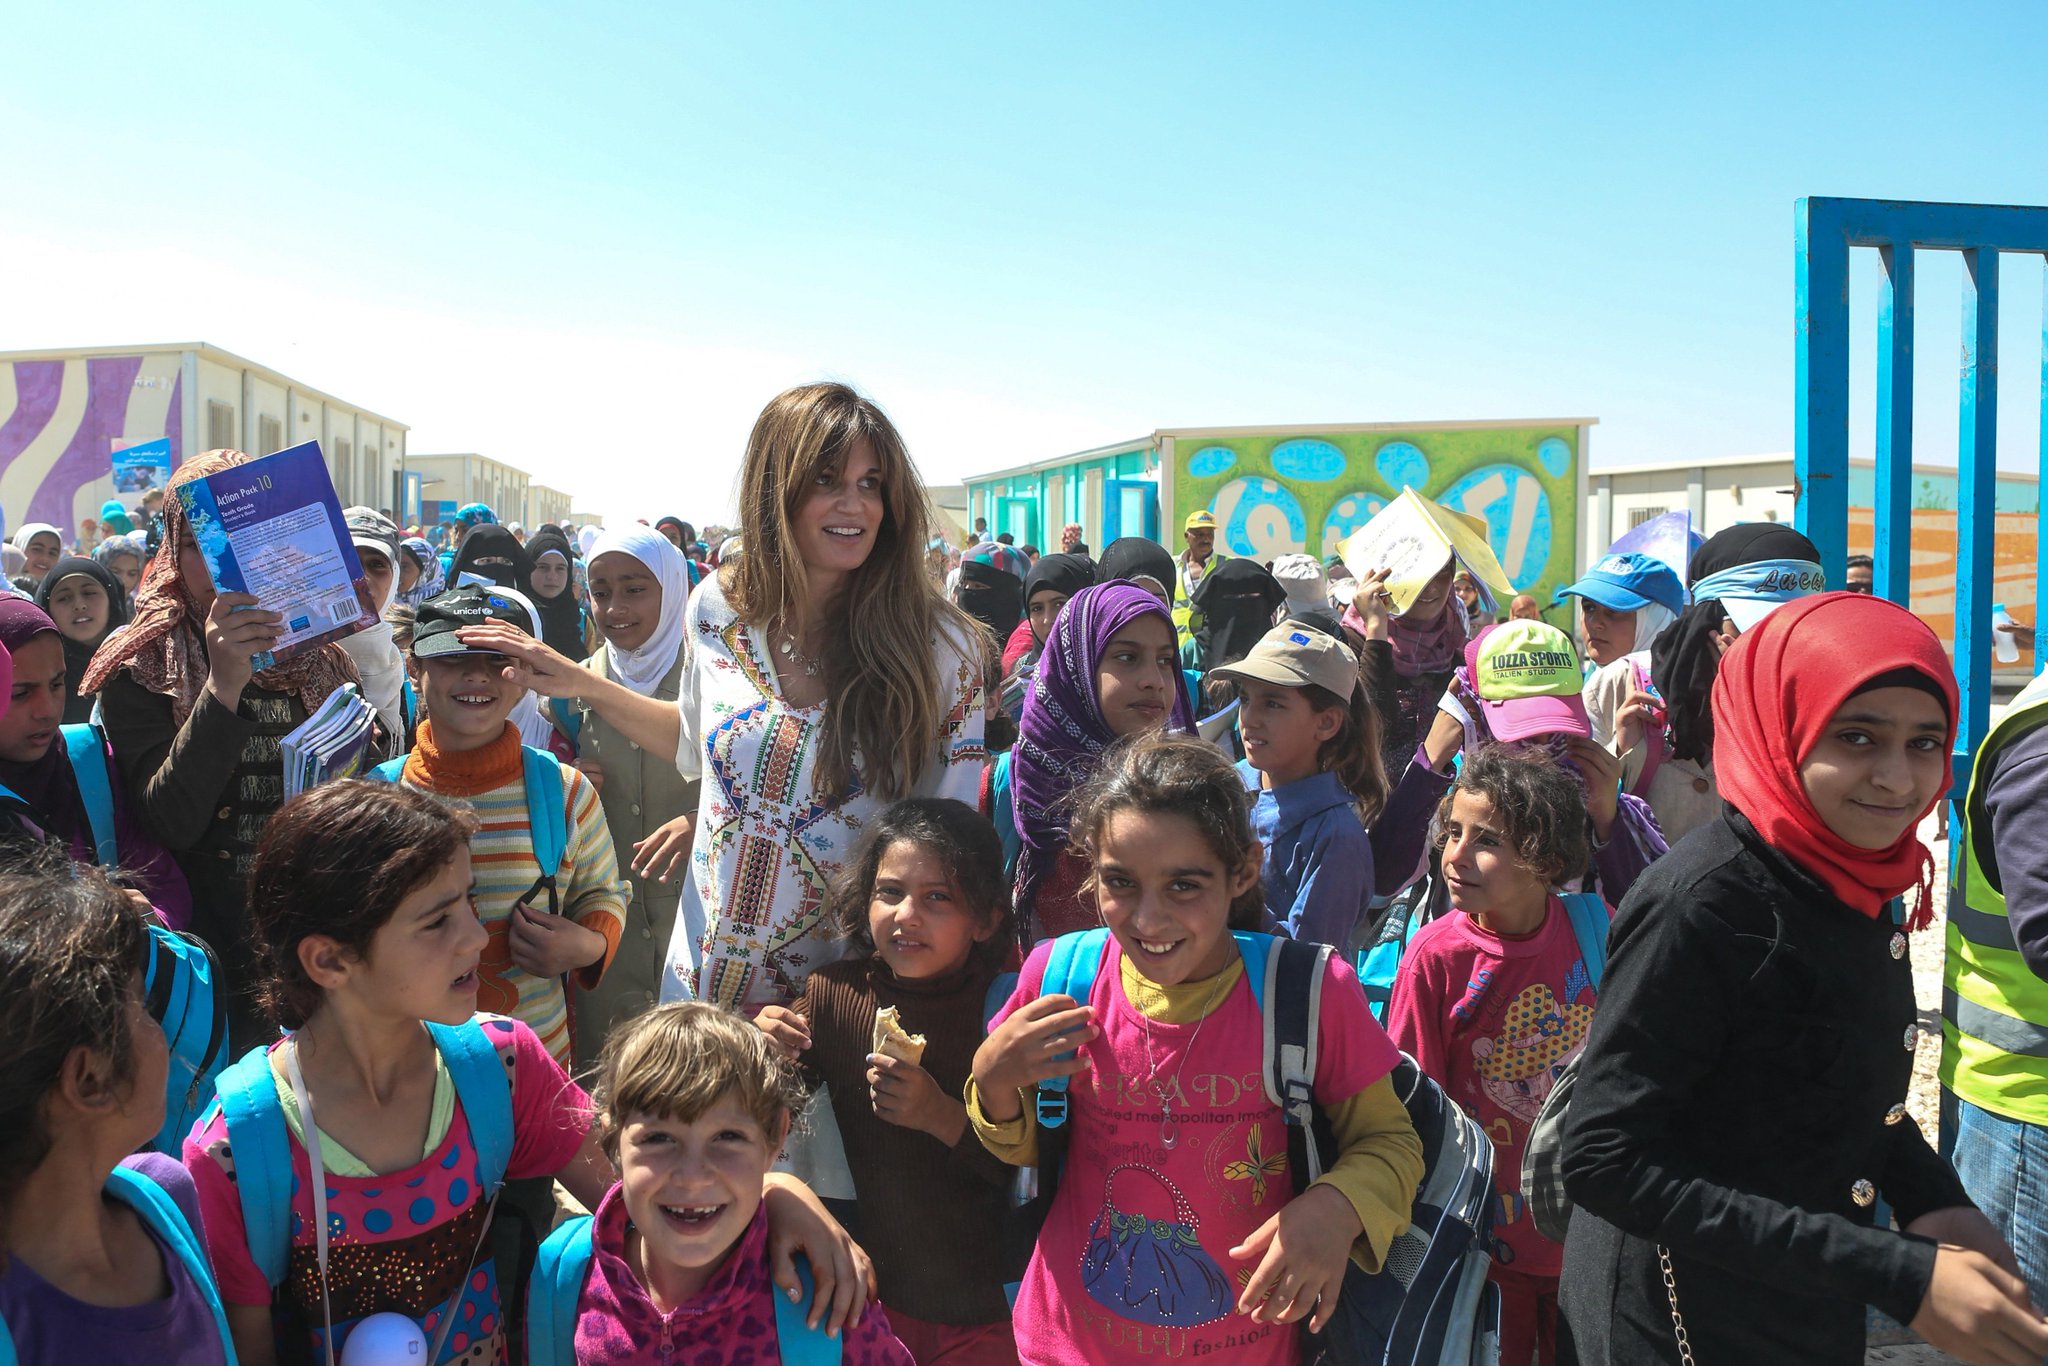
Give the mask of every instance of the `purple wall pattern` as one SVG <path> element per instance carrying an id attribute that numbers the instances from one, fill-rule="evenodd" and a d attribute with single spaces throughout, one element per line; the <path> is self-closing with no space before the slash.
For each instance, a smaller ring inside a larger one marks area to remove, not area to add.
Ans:
<path id="1" fill-rule="evenodd" d="M 169 437 L 173 467 L 182 462 L 182 371 L 174 379 L 160 432 L 129 427 L 130 405 L 144 394 L 135 387 L 144 357 L 115 356 L 84 359 L 86 400 L 70 432 L 47 433 L 60 405 L 67 362 L 58 359 L 12 362 L 17 398 L 15 409 L 0 426 L 0 476 L 33 444 L 49 436 L 66 441 L 61 453 L 34 489 L 24 508 L 7 508 L 9 525 L 45 520 L 71 532 L 74 505 L 80 488 L 109 477 L 115 438 L 138 441 Z"/>

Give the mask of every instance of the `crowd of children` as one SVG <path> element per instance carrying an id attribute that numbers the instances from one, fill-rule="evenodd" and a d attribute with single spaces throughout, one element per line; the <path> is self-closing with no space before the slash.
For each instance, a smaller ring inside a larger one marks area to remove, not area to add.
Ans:
<path id="1" fill-rule="evenodd" d="M 2000 1232 L 1902 1111 L 1914 1008 L 1901 946 L 1928 918 L 1920 821 L 1945 790 L 1957 691 L 1933 633 L 1880 598 L 1824 592 L 1817 551 L 1788 528 L 1731 528 L 1680 565 L 1609 555 L 1559 596 L 1580 603 L 1581 635 L 1511 615 L 1449 553 L 1395 604 L 1386 568 L 1230 556 L 1208 511 L 1187 518 L 1181 555 L 1134 538 L 1047 555 L 984 537 L 951 562 L 895 427 L 850 388 L 821 383 L 773 399 L 748 442 L 738 535 L 712 550 L 685 521 L 527 536 L 470 507 L 445 558 L 368 507 L 346 518 L 383 625 L 253 672 L 281 619 L 210 582 L 176 487 L 245 457 L 213 451 L 180 467 L 145 548 L 70 559 L 52 526 L 16 533 L 31 593 L 0 598 L 1 1027 L 0 1360 L 227 1363 L 1100 1362 L 1220 1354 L 1251 1362 L 1401 1360 L 1853 1362 L 1872 1305 L 1971 1362 L 2041 1360 L 2048 1332 Z M 278 741 L 342 684 L 359 686 L 381 719 L 373 771 L 284 800 Z"/>

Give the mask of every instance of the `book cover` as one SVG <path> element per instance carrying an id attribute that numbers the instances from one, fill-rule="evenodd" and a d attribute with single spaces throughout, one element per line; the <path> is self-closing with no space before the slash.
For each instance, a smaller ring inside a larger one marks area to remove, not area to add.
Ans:
<path id="1" fill-rule="evenodd" d="M 317 442 L 307 442 L 182 485 L 177 491 L 217 590 L 253 594 L 262 608 L 282 614 L 286 631 L 272 651 L 254 656 L 258 672 L 294 655 L 365 629 L 377 621 L 375 602 L 346 526 L 342 510 Z"/>
<path id="2" fill-rule="evenodd" d="M 1346 567 L 1358 578 L 1379 567 L 1391 570 L 1387 585 L 1395 614 L 1405 613 L 1450 558 L 1473 575 L 1488 598 L 1510 599 L 1516 591 L 1491 548 L 1488 525 L 1482 519 L 1448 509 L 1406 488 L 1338 548 Z"/>
<path id="3" fill-rule="evenodd" d="M 112 472 L 116 494 L 138 495 L 153 487 L 161 489 L 168 483 L 172 470 L 171 440 L 167 437 L 118 446 L 112 456 Z"/>

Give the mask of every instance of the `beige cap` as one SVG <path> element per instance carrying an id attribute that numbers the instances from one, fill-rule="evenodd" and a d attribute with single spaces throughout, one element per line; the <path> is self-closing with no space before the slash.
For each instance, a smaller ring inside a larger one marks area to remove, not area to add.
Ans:
<path id="1" fill-rule="evenodd" d="M 1213 676 L 1255 680 L 1283 687 L 1320 686 L 1341 699 L 1348 700 L 1361 685 L 1357 658 L 1346 644 L 1324 633 L 1295 622 L 1285 622 L 1269 631 L 1241 661 L 1212 670 Z"/>

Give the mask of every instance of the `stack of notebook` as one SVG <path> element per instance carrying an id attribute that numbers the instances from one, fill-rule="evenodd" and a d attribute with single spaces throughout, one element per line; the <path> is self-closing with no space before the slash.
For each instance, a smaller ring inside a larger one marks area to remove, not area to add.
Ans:
<path id="1" fill-rule="evenodd" d="M 336 689 L 307 720 L 280 741 L 287 798 L 334 779 L 361 776 L 368 766 L 375 711 L 362 697 L 355 683 Z"/>

